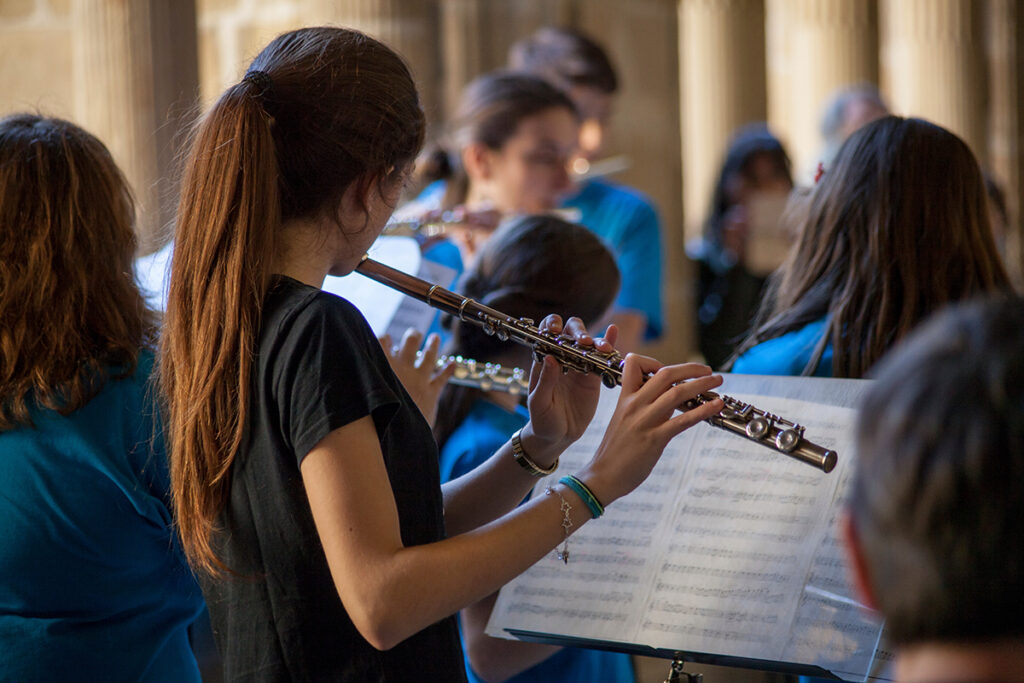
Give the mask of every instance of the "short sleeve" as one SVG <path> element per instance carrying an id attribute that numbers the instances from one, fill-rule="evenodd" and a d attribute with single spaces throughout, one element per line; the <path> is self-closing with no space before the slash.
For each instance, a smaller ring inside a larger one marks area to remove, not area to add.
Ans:
<path id="1" fill-rule="evenodd" d="M 646 340 L 659 338 L 663 330 L 662 291 L 662 250 L 659 218 L 656 211 L 648 204 L 638 202 L 623 236 L 623 240 L 619 248 L 618 263 L 622 276 L 622 285 L 617 304 L 620 309 L 640 311 L 647 316 Z"/>
<path id="2" fill-rule="evenodd" d="M 318 293 L 278 334 L 281 341 L 272 360 L 273 370 L 269 375 L 274 401 L 278 410 L 283 434 L 300 464 L 308 452 L 330 432 L 369 415 L 373 417 L 378 434 L 383 433 L 401 400 L 396 390 L 397 381 L 380 346 L 362 315 L 347 301 L 327 293 Z"/>
<path id="3" fill-rule="evenodd" d="M 615 304 L 616 310 L 641 313 L 648 319 L 644 338 L 651 340 L 658 338 L 663 330 L 662 279 L 663 255 L 660 220 L 657 212 L 648 198 L 632 189 L 595 180 L 587 183 L 577 195 L 566 202 L 567 207 L 580 209 L 580 222 L 604 240 L 614 253 L 621 277 L 620 292 Z"/>

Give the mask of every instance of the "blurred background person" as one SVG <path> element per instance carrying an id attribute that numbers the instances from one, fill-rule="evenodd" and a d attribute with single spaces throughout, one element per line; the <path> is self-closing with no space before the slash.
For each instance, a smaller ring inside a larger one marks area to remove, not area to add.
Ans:
<path id="1" fill-rule="evenodd" d="M 473 261 L 475 254 L 502 221 L 521 215 L 554 211 L 569 188 L 568 164 L 577 146 L 579 119 L 573 103 L 560 91 L 536 76 L 499 70 L 479 77 L 464 88 L 456 114 L 442 139 L 435 142 L 425 156 L 433 160 L 423 166 L 417 161 L 417 183 L 425 186 L 417 198 L 397 209 L 390 222 L 419 224 L 439 222 L 443 229 L 440 237 L 418 237 L 425 259 L 447 266 L 454 274 L 452 281 L 439 283 L 449 287 Z M 427 331 L 448 340 L 448 331 L 441 327 L 438 313 Z"/>
<path id="2" fill-rule="evenodd" d="M 924 318 L 946 304 L 980 295 L 1012 291 L 993 238 L 983 177 L 973 154 L 960 138 L 941 127 L 919 119 L 888 116 L 862 127 L 842 145 L 835 161 L 813 189 L 796 245 L 772 280 L 751 332 L 739 347 L 730 367 L 733 373 L 862 377 L 892 345 L 904 337 Z"/>
<path id="3" fill-rule="evenodd" d="M 1013 299 L 976 302 L 945 311 L 915 332 L 872 371 L 877 380 L 864 398 L 856 431 L 857 466 L 843 527 L 850 564 L 862 600 L 884 616 L 887 636 L 896 649 L 895 680 L 902 682 L 1024 681 L 1024 540 L 1019 529 L 1024 500 L 1021 484 L 1024 466 L 1024 301 Z"/>
<path id="4" fill-rule="evenodd" d="M 781 143 L 764 124 L 758 123 L 742 128 L 734 135 L 720 167 L 702 237 L 687 244 L 688 256 L 697 263 L 697 316 L 698 346 L 708 365 L 720 368 L 731 356 L 736 346 L 748 331 L 761 301 L 768 275 L 782 263 L 793 241 L 792 231 L 781 219 L 793 185 L 790 160 Z"/>
<path id="5" fill-rule="evenodd" d="M 136 246 L 133 202 L 128 185 L 102 142 L 68 121 L 21 113 L 0 120 L 0 454 L 0 671 L 0 680 L 84 680 L 199 681 L 199 669 L 189 644 L 188 629 L 203 608 L 203 600 L 174 533 L 170 508 L 168 469 L 151 378 L 157 322 L 133 278 L 132 261 Z"/>
<path id="6" fill-rule="evenodd" d="M 466 86 L 445 138 L 431 154 L 435 159 L 443 153 L 444 163 L 428 165 L 423 172 L 436 173 L 440 177 L 426 177 L 426 187 L 415 201 L 397 210 L 393 222 L 411 219 L 423 221 L 443 220 L 449 240 L 428 247 L 424 255 L 460 271 L 471 262 L 474 254 L 502 219 L 523 214 L 548 212 L 556 209 L 571 186 L 567 167 L 577 145 L 579 118 L 572 101 L 542 79 L 525 74 L 497 71 L 482 75 Z"/>
<path id="7" fill-rule="evenodd" d="M 459 292 L 511 316 L 539 320 L 548 312 L 579 316 L 589 328 L 607 312 L 618 292 L 619 275 L 613 256 L 599 238 L 584 228 L 552 216 L 538 215 L 523 217 L 500 228 L 478 253 L 478 258 L 459 283 Z M 496 593 L 462 610 L 459 618 L 469 681 L 512 681 L 516 683 L 551 681 L 588 683 L 594 680 L 629 683 L 634 679 L 629 655 L 576 648 L 564 648 L 490 637 L 484 631 L 496 599 Z M 448 384 L 442 391 L 434 430 L 440 446 L 441 482 L 452 481 L 480 465 L 530 419 L 523 401 L 526 394 Z M 497 339 L 477 326 L 453 319 L 453 337 L 447 353 L 512 368 L 530 368 L 532 352 L 529 348 Z"/>
<path id="8" fill-rule="evenodd" d="M 824 170 L 829 168 L 844 141 L 853 133 L 868 123 L 889 114 L 889 109 L 878 88 L 872 83 L 861 83 L 843 87 L 835 91 L 823 105 L 820 127 L 823 145 L 820 162 Z"/>
<path id="9" fill-rule="evenodd" d="M 585 171 L 599 161 L 605 145 L 619 80 L 611 61 L 602 47 L 580 32 L 566 28 L 544 27 L 510 47 L 508 63 L 510 68 L 539 75 L 564 91 L 574 103 L 581 119 L 578 153 L 574 165 L 584 172 L 574 193 L 563 201 L 563 206 L 580 211 L 578 221 L 606 241 L 615 255 L 622 278 L 622 286 L 610 319 L 619 327 L 618 347 L 624 352 L 637 350 L 641 345 L 658 339 L 663 332 L 662 275 L 663 249 L 659 217 L 653 203 L 640 192 L 600 177 L 586 177 Z"/>

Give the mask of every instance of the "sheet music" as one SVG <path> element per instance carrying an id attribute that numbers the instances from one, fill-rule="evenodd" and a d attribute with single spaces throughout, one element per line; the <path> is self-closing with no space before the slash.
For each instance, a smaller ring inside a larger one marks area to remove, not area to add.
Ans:
<path id="1" fill-rule="evenodd" d="M 731 396 L 798 421 L 806 427 L 808 438 L 841 454 L 837 468 L 829 475 L 757 444 L 702 423 L 673 440 L 647 482 L 610 507 L 603 518 L 589 522 L 569 540 L 570 560 L 567 566 L 550 555 L 502 590 L 487 632 L 506 637 L 505 628 L 672 650 L 821 666 L 848 680 L 865 680 L 882 626 L 852 599 L 841 558 L 836 523 L 851 472 L 853 407 L 764 395 L 769 379 L 728 376 L 725 392 Z M 591 457 L 612 414 L 618 390 L 604 391 L 597 416 L 583 438 L 562 456 L 560 470 L 552 480 L 578 468 Z M 794 378 L 779 378 L 792 391 Z M 818 382 L 816 392 L 828 390 Z"/>

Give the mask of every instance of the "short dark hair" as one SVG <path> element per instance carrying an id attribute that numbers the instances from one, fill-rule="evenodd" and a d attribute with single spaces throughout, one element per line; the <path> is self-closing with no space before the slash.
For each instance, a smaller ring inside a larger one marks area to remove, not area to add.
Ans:
<path id="1" fill-rule="evenodd" d="M 893 643 L 901 646 L 928 641 L 986 640 L 1024 636 L 1024 535 L 1019 531 L 1024 505 L 1024 300 L 1016 298 L 977 301 L 946 310 L 913 334 L 875 368 L 876 383 L 866 395 L 856 432 L 858 462 L 849 508 L 867 567 L 868 578 Z"/>
<path id="2" fill-rule="evenodd" d="M 597 323 L 613 303 L 619 289 L 620 275 L 614 256 L 600 238 L 583 226 L 565 221 L 555 216 L 533 214 L 515 219 L 499 228 L 486 242 L 477 254 L 473 265 L 458 282 L 457 289 L 464 295 L 516 318 L 528 318 L 538 322 L 551 312 L 566 318 L 577 316 L 589 327 Z M 488 362 L 497 362 L 518 347 L 472 324 L 451 318 L 453 336 L 445 352 Z M 476 399 L 482 395 L 478 389 L 448 384 L 441 393 L 434 432 L 441 447 L 469 413 Z"/>
<path id="3" fill-rule="evenodd" d="M 595 42 L 581 33 L 572 29 L 555 27 L 542 27 L 531 35 L 513 44 L 509 53 L 508 64 L 510 68 L 538 75 L 548 80 L 561 89 L 567 89 L 573 85 L 592 87 L 608 94 L 614 93 L 618 88 L 618 80 L 615 69 L 605 51 Z"/>

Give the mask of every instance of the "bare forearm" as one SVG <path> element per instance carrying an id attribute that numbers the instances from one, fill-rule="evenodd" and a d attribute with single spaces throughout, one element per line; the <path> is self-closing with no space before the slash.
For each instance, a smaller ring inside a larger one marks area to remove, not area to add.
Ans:
<path id="1" fill-rule="evenodd" d="M 345 594 L 343 585 L 338 584 L 339 594 L 361 632 L 378 648 L 387 649 L 429 625 L 492 593 L 540 559 L 564 540 L 562 500 L 556 494 L 541 496 L 525 504 L 500 520 L 476 530 L 435 543 L 399 549 L 392 553 L 359 559 L 360 574 L 364 579 L 350 597 Z M 571 507 L 568 514 L 574 531 L 591 518 L 589 511 L 573 493 L 559 487 L 561 494 Z"/>
<path id="2" fill-rule="evenodd" d="M 532 489 L 538 480 L 515 461 L 509 440 L 493 456 L 470 472 L 443 486 L 446 526 L 449 534 L 454 535 L 466 532 L 493 521 L 516 507 Z M 556 460 L 562 449 L 542 446 L 531 438 L 529 426 L 523 430 L 523 446 L 538 465 L 548 466 Z"/>

